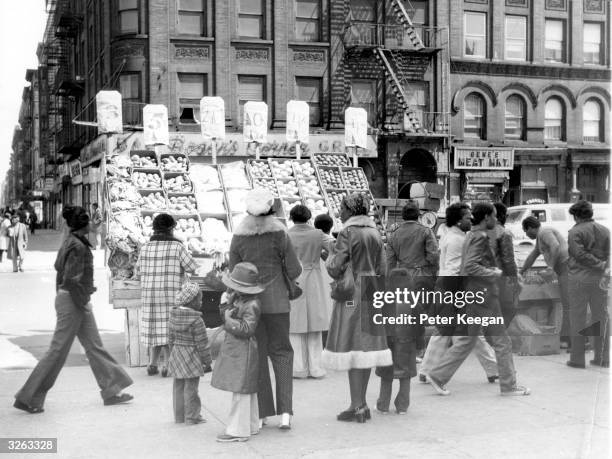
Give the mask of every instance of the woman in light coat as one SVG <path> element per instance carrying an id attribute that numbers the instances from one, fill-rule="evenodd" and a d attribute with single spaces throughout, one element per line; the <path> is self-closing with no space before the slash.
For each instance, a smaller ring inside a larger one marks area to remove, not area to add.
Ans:
<path id="1" fill-rule="evenodd" d="M 2 263 L 3 253 L 8 250 L 9 241 L 8 228 L 10 227 L 11 223 L 10 217 L 10 213 L 6 212 L 0 224 L 0 261 Z M 8 258 L 8 253 L 7 256 Z"/>
<path id="2" fill-rule="evenodd" d="M 8 229 L 9 242 L 7 256 L 12 259 L 13 265 L 13 272 L 24 272 L 22 267 L 28 243 L 28 231 L 26 225 L 20 222 L 20 218 L 17 214 L 13 215 L 11 220 L 12 224 Z"/>
<path id="3" fill-rule="evenodd" d="M 303 291 L 302 295 L 291 302 L 290 321 L 290 340 L 294 351 L 293 378 L 304 378 L 308 377 L 319 378 L 324 376 L 325 372 L 321 366 L 322 343 L 321 334 L 328 329 L 329 321 L 329 313 L 327 305 L 330 299 L 326 294 L 320 260 L 323 253 L 331 251 L 332 246 L 324 233 L 308 224 L 312 216 L 309 208 L 300 204 L 291 209 L 290 218 L 295 224 L 287 231 L 302 267 L 302 273 L 297 281 Z"/>

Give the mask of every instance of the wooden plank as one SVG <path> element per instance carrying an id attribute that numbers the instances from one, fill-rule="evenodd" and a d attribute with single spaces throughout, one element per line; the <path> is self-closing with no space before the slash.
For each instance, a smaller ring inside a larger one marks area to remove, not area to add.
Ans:
<path id="1" fill-rule="evenodd" d="M 112 303 L 114 309 L 140 309 L 142 304 L 140 297 L 136 299 L 114 299 Z"/>
<path id="2" fill-rule="evenodd" d="M 125 327 L 126 333 L 125 339 L 126 351 L 126 361 L 129 367 L 140 367 L 148 365 L 148 349 L 140 343 L 140 308 L 137 309 L 126 309 L 126 323 Z"/>

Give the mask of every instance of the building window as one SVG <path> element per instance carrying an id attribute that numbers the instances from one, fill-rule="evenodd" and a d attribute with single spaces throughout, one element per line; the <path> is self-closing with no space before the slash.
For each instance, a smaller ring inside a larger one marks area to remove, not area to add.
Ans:
<path id="1" fill-rule="evenodd" d="M 376 115 L 377 117 L 375 90 L 375 81 L 371 80 L 352 80 L 351 87 L 351 106 L 364 108 L 368 114 L 368 123 L 371 125 L 376 125 Z"/>
<path id="2" fill-rule="evenodd" d="M 602 142 L 602 109 L 600 103 L 594 99 L 590 99 L 584 104 L 583 111 L 583 142 Z"/>
<path id="3" fill-rule="evenodd" d="M 486 58 L 486 47 L 487 43 L 486 26 L 486 13 L 466 12 L 464 15 L 464 32 L 465 56 Z"/>
<path id="4" fill-rule="evenodd" d="M 545 23 L 545 60 L 552 62 L 565 62 L 565 23 L 561 20 L 549 20 L 547 19 Z"/>
<path id="5" fill-rule="evenodd" d="M 557 98 L 551 98 L 546 102 L 545 109 L 545 128 L 544 135 L 546 140 L 564 140 L 565 122 L 565 116 L 563 103 Z"/>
<path id="6" fill-rule="evenodd" d="M 239 0 L 238 34 L 240 37 L 251 38 L 264 38 L 264 11 L 263 0 Z"/>
<path id="7" fill-rule="evenodd" d="M 206 18 L 205 14 L 206 8 L 206 4 L 205 0 L 178 0 L 178 34 L 206 36 Z"/>
<path id="8" fill-rule="evenodd" d="M 138 0 L 118 0 L 119 28 L 120 34 L 133 33 L 139 33 L 139 23 L 138 4 Z"/>
<path id="9" fill-rule="evenodd" d="M 514 60 L 525 61 L 527 58 L 527 18 L 523 16 L 506 16 L 505 41 L 505 58 L 508 60 Z"/>
<path id="10" fill-rule="evenodd" d="M 584 23 L 583 49 L 584 63 L 587 64 L 602 64 L 602 48 L 601 44 L 602 28 L 601 23 Z"/>
<path id="11" fill-rule="evenodd" d="M 265 77 L 261 76 L 239 76 L 238 78 L 239 120 L 239 125 L 242 125 L 243 121 L 243 108 L 245 103 L 249 101 L 265 101 Z"/>
<path id="12" fill-rule="evenodd" d="M 180 123 L 187 124 L 192 124 L 200 120 L 200 101 L 202 97 L 207 96 L 207 74 L 183 73 L 178 74 L 179 119 Z"/>
<path id="13" fill-rule="evenodd" d="M 471 92 L 465 99 L 464 106 L 464 136 L 471 138 L 485 139 L 485 129 L 484 125 L 486 118 L 485 100 L 479 95 Z"/>
<path id="14" fill-rule="evenodd" d="M 129 74 L 122 74 L 119 78 L 119 91 L 122 97 L 123 113 L 123 122 L 126 124 L 130 124 L 137 125 L 141 124 L 141 105 L 139 102 L 141 101 L 140 90 L 140 73 L 131 73 Z"/>
<path id="15" fill-rule="evenodd" d="M 525 104 L 523 99 L 516 95 L 512 95 L 506 100 L 505 117 L 505 137 L 510 139 L 523 140 L 525 139 Z"/>
<path id="16" fill-rule="evenodd" d="M 295 36 L 296 40 L 314 42 L 320 41 L 321 0 L 296 0 L 296 11 Z"/>
<path id="17" fill-rule="evenodd" d="M 295 93 L 296 100 L 306 101 L 309 105 L 310 116 L 309 119 L 311 126 L 319 126 L 322 124 L 321 113 L 321 94 L 322 80 L 321 78 L 301 77 L 296 77 L 296 95 Z"/>

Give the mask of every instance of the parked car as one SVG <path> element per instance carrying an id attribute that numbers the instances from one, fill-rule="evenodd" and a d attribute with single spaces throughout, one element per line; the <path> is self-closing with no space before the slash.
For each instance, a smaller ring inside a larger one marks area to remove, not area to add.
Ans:
<path id="1" fill-rule="evenodd" d="M 537 204 L 516 206 L 508 208 L 505 227 L 512 232 L 515 244 L 523 244 L 532 245 L 534 242 L 527 238 L 522 228 L 522 223 L 523 219 L 529 216 L 534 216 L 541 222 L 542 226 L 552 226 L 561 232 L 566 239 L 569 230 L 575 223 L 573 217 L 568 213 L 572 203 L 559 203 L 557 204 Z M 609 227 L 612 223 L 612 204 L 593 203 L 594 219 L 599 222 Z"/>

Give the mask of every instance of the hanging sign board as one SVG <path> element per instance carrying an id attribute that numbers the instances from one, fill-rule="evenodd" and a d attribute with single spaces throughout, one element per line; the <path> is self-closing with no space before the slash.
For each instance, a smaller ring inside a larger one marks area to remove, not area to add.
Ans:
<path id="1" fill-rule="evenodd" d="M 201 118 L 200 122 L 202 135 L 204 139 L 208 140 L 213 139 L 225 139 L 225 117 L 224 100 L 220 97 L 203 97 L 200 102 L 200 114 Z"/>
<path id="2" fill-rule="evenodd" d="M 110 133 L 123 133 L 122 112 L 122 103 L 121 94 L 117 91 L 99 91 L 96 96 L 96 104 L 98 131 L 99 134 Z"/>
<path id="3" fill-rule="evenodd" d="M 168 114 L 166 106 L 161 104 L 149 104 L 144 107 L 143 112 L 144 141 L 145 145 L 169 145 Z"/>
<path id="4" fill-rule="evenodd" d="M 265 143 L 267 138 L 268 108 L 265 102 L 248 101 L 244 106 L 244 116 L 243 120 L 244 138 L 245 142 L 250 142 Z"/>
<path id="5" fill-rule="evenodd" d="M 300 101 L 292 100 L 287 103 L 287 121 L 286 138 L 288 142 L 308 143 L 309 137 L 309 105 L 304 101 Z"/>
<path id="6" fill-rule="evenodd" d="M 368 121 L 367 120 L 367 113 L 364 108 L 350 107 L 345 110 L 345 147 L 353 146 L 356 147 L 366 148 L 368 139 L 367 132 Z"/>
<path id="7" fill-rule="evenodd" d="M 454 147 L 454 165 L 455 169 L 488 170 L 512 170 L 514 167 L 514 149 L 510 147 Z"/>

